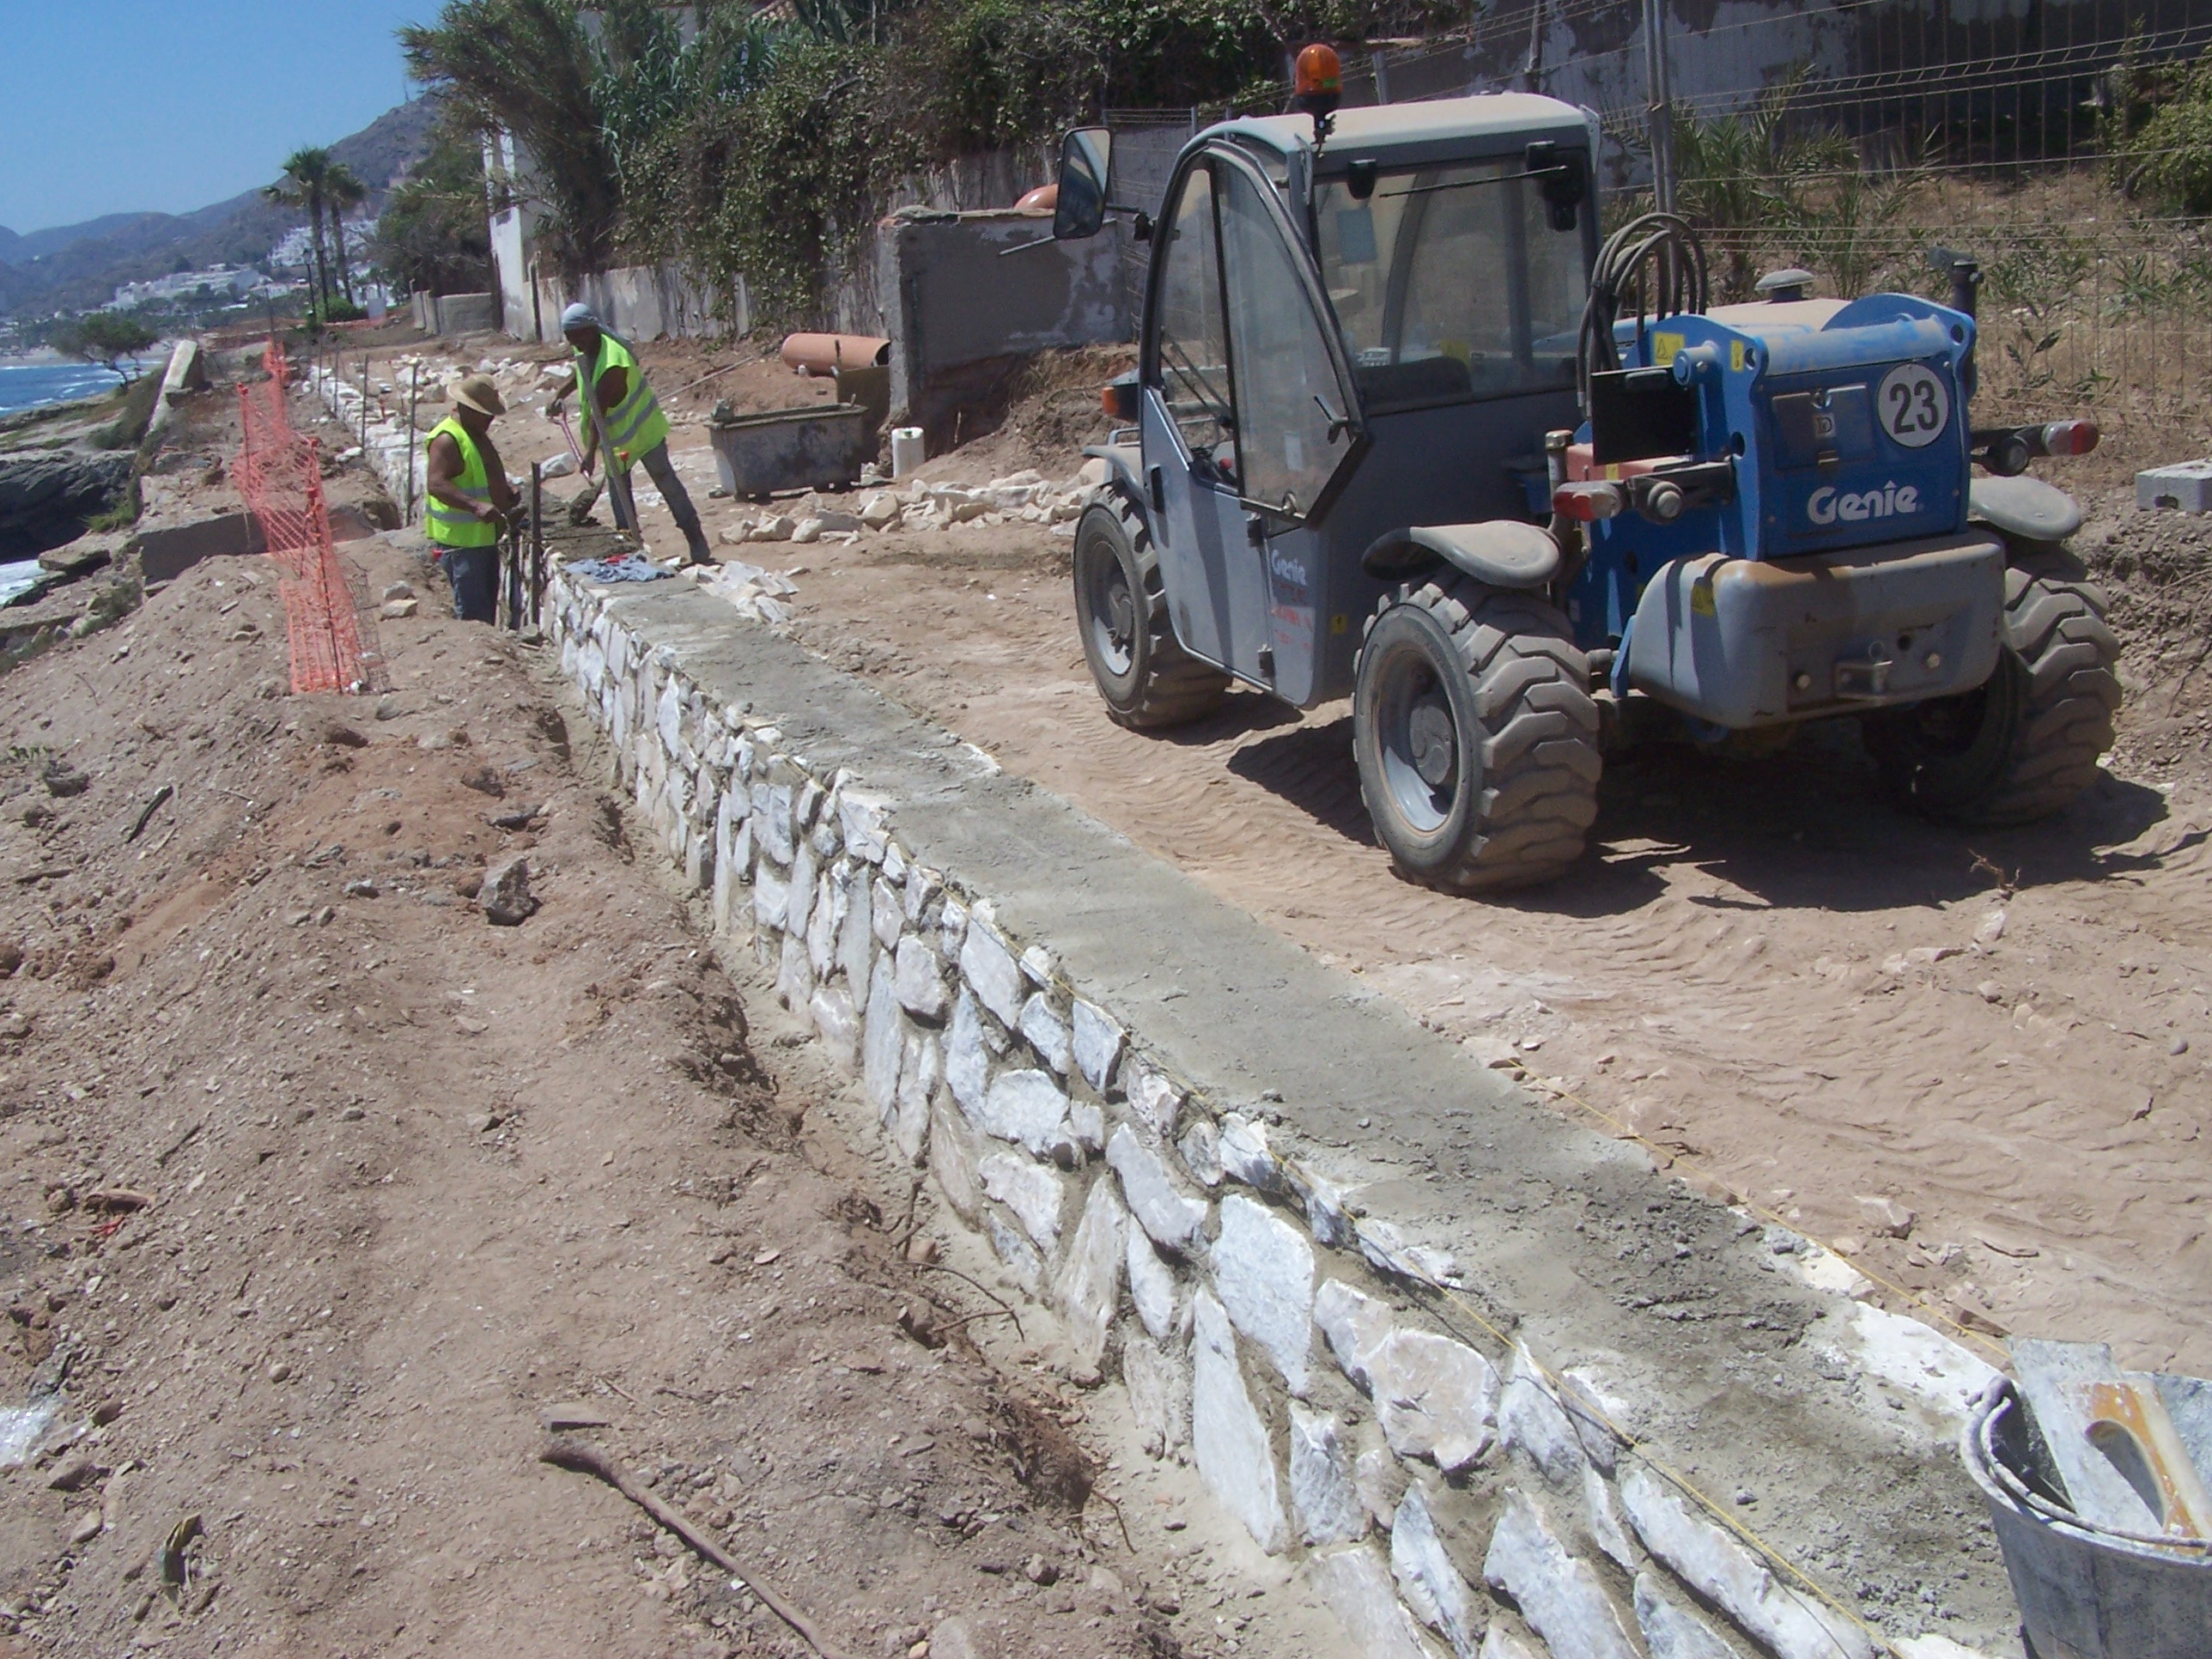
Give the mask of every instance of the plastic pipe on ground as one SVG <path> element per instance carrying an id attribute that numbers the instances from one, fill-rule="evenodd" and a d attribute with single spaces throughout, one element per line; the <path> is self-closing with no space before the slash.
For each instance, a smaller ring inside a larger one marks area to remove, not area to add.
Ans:
<path id="1" fill-rule="evenodd" d="M 808 374 L 829 374 L 841 365 L 849 368 L 888 365 L 890 343 L 886 338 L 846 334 L 801 332 L 787 335 L 781 351 L 781 361 L 789 368 Z"/>

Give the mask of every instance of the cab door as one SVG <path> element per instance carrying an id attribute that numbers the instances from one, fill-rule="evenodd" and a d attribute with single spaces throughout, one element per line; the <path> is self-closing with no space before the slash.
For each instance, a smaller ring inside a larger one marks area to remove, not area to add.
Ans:
<path id="1" fill-rule="evenodd" d="M 1194 156 L 1172 185 L 1158 231 L 1144 365 L 1143 453 L 1171 618 L 1185 647 L 1248 680 L 1300 701 L 1310 678 L 1314 620 L 1321 591 L 1315 538 L 1303 529 L 1326 506 L 1364 443 L 1340 349 L 1322 323 L 1317 289 L 1274 187 L 1249 159 L 1224 149 Z"/>

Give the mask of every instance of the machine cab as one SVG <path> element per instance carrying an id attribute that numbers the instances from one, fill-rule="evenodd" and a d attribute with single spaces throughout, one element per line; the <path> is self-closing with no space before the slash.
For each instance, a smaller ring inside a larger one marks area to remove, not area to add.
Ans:
<path id="1" fill-rule="evenodd" d="M 1363 554 L 1404 522 L 1413 501 L 1432 523 L 1529 518 L 1543 460 L 1529 434 L 1573 422 L 1575 339 L 1595 230 L 1586 201 L 1592 133 L 1585 113 L 1547 98 L 1492 94 L 1340 112 L 1318 145 L 1313 118 L 1295 114 L 1229 122 L 1198 135 L 1176 159 L 1154 222 L 1137 380 L 1121 408 L 1138 439 L 1110 456 L 1148 523 L 1176 641 L 1193 655 L 1303 707 L 1345 694 L 1351 681 L 1359 626 L 1389 578 L 1363 567 Z M 1088 234 L 1112 211 L 1110 140 L 1096 129 L 1069 135 L 1054 234 Z"/>

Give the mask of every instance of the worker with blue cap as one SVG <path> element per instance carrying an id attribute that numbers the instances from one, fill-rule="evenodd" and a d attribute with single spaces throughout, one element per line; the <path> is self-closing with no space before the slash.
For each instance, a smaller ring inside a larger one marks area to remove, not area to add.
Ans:
<path id="1" fill-rule="evenodd" d="M 690 563 L 712 563 L 710 550 L 696 509 L 670 458 L 667 445 L 671 427 L 628 344 L 605 328 L 593 309 L 581 301 L 568 305 L 562 317 L 562 333 L 575 354 L 575 386 L 590 388 L 598 419 L 586 418 L 582 467 L 587 477 L 593 467 L 602 428 L 606 434 L 610 473 L 618 468 L 626 477 L 633 463 L 641 463 L 665 499 L 672 517 L 687 540 Z M 613 492 L 618 527 L 636 533 L 639 526 L 623 523 L 624 491 Z"/>

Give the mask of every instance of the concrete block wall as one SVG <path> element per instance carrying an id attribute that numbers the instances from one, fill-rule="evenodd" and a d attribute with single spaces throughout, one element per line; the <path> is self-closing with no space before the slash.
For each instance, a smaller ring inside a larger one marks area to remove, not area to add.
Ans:
<path id="1" fill-rule="evenodd" d="M 548 602 L 563 672 L 612 744 L 618 777 L 670 859 L 710 902 L 716 933 L 751 951 L 859 1087 L 890 1150 L 933 1178 L 949 1212 L 979 1234 L 1030 1297 L 1058 1312 L 1079 1381 L 1122 1387 L 1151 1456 L 1185 1462 L 1263 1552 L 1291 1556 L 1362 1655 L 1455 1659 L 1666 1659 L 1763 1653 L 1778 1659 L 1873 1659 L 1875 1640 L 1856 1620 L 1808 1594 L 1613 1426 L 1637 1417 L 1618 1387 L 1508 1341 L 1458 1290 L 1458 1265 L 1348 1200 L 1348 1186 L 1267 1117 L 1220 1109 L 1148 1052 L 1144 1034 L 1063 973 L 1048 942 L 1011 933 L 987 894 L 967 890 L 898 834 L 899 805 L 843 769 L 824 775 L 767 722 L 703 693 L 674 651 L 625 626 L 605 592 L 556 576 Z M 1900 1655 L 1965 1654 L 1930 1637 L 1898 1644 Z"/>

